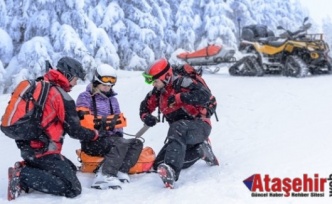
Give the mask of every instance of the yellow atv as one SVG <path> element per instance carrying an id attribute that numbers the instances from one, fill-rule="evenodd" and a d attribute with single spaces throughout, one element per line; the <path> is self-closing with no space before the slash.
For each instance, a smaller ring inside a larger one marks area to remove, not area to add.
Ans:
<path id="1" fill-rule="evenodd" d="M 284 29 L 285 33 L 281 34 L 280 37 L 275 37 L 271 34 L 264 34 L 264 32 L 258 32 L 258 37 L 254 32 L 249 29 L 243 29 L 242 34 L 242 40 L 239 49 L 245 56 L 229 68 L 229 73 L 232 75 L 249 76 L 262 76 L 265 74 L 281 74 L 285 76 L 298 77 L 305 77 L 309 72 L 312 74 L 319 74 L 326 73 L 331 74 L 332 65 L 331 60 L 328 56 L 329 49 L 327 43 L 324 42 L 322 38 L 322 34 L 307 34 L 307 30 L 311 27 L 311 23 L 305 24 L 308 18 L 304 18 L 303 24 L 298 31 L 294 32 L 287 30 L 278 25 L 278 29 Z M 261 37 L 262 33 L 266 36 Z"/>

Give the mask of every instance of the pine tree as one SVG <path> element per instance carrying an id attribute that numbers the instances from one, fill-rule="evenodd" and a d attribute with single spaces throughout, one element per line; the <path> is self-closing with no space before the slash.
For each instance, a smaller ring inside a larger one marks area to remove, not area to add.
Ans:
<path id="1" fill-rule="evenodd" d="M 182 49 L 193 51 L 209 44 L 222 44 L 228 46 L 236 46 L 239 33 L 238 19 L 241 19 L 241 26 L 252 24 L 268 24 L 270 29 L 274 29 L 277 25 L 281 25 L 287 29 L 294 30 L 299 27 L 307 11 L 303 9 L 297 0 L 294 4 L 289 0 L 232 0 L 228 1 L 220 0 L 115 0 L 68 0 L 64 1 L 46 0 L 0 0 L 0 36 L 2 40 L 0 44 L 0 60 L 6 73 L 0 69 L 0 80 L 1 84 L 0 91 L 10 92 L 13 87 L 23 78 L 34 78 L 41 75 L 45 72 L 45 60 L 49 60 L 54 66 L 60 57 L 65 55 L 81 60 L 90 80 L 94 70 L 100 62 L 112 65 L 115 69 L 136 70 L 143 70 L 154 60 L 162 57 L 171 58 L 176 50 Z"/>
<path id="2" fill-rule="evenodd" d="M 148 65 L 150 63 L 156 59 L 156 57 L 153 48 L 158 47 L 162 47 L 159 42 L 163 40 L 163 30 L 162 24 L 159 23 L 158 20 L 162 21 L 164 19 L 160 19 L 160 15 L 154 16 L 153 13 L 154 9 L 156 9 L 156 2 L 148 0 L 134 0 L 129 2 L 125 1 L 118 1 L 119 5 L 123 8 L 125 15 L 125 21 L 127 29 L 126 35 L 121 40 L 119 43 L 119 48 L 120 56 L 122 60 L 122 66 L 129 68 L 127 69 L 141 70 L 145 69 Z M 155 12 L 155 13 L 160 14 L 160 12 Z"/>
<path id="3" fill-rule="evenodd" d="M 195 15 L 192 9 L 194 2 L 194 0 L 188 0 L 186 1 L 182 1 L 179 6 L 178 10 L 176 14 L 176 19 L 175 23 L 176 29 L 176 37 L 177 41 L 176 46 L 178 48 L 182 48 L 186 50 L 193 51 L 195 48 L 194 44 L 196 39 L 195 30 L 196 24 L 195 19 Z"/>
<path id="4" fill-rule="evenodd" d="M 4 28 L 3 29 L 6 27 L 7 19 L 7 10 L 6 5 L 4 1 L 5 0 L 0 0 L 0 28 Z"/>
<path id="5" fill-rule="evenodd" d="M 208 44 L 220 44 L 231 47 L 237 47 L 236 42 L 236 31 L 235 33 L 236 28 L 234 23 L 231 19 L 231 11 L 228 5 L 224 1 L 220 0 L 209 1 L 211 2 L 203 4 L 204 11 L 203 14 L 202 24 L 204 32 L 203 36 L 203 40 L 200 42 L 198 47 L 204 47 Z"/>
<path id="6" fill-rule="evenodd" d="M 327 43 L 329 47 L 332 47 L 332 27 L 331 18 L 327 16 L 328 17 L 323 18 L 323 22 L 322 29 L 324 34 L 323 38 L 326 43 Z M 330 52 L 329 55 L 330 56 L 332 56 Z"/>
<path id="7" fill-rule="evenodd" d="M 0 93 L 4 93 L 5 87 L 5 80 L 6 70 L 5 70 L 2 62 L 1 61 L 0 59 Z"/>

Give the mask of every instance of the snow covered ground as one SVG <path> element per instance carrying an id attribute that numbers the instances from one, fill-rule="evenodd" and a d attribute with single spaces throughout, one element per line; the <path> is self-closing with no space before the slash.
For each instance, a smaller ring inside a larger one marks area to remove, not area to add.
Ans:
<path id="1" fill-rule="evenodd" d="M 131 183 L 123 185 L 123 190 L 108 190 L 102 191 L 89 188 L 94 174 L 87 174 L 77 173 L 84 190 L 78 198 L 70 199 L 34 192 L 30 194 L 24 194 L 12 203 L 78 203 L 82 204 L 107 203 L 121 204 L 144 203 L 148 204 L 165 203 L 198 204 L 202 203 L 247 204 L 268 204 L 331 203 L 332 199 L 329 195 L 329 183 L 324 184 L 325 194 L 322 198 L 284 197 L 278 198 L 268 197 L 262 198 L 253 197 L 247 187 L 243 184 L 243 180 L 254 174 L 268 175 L 272 178 L 302 178 L 304 173 L 313 178 L 315 173 L 321 178 L 327 178 L 332 172 L 331 148 L 332 144 L 332 76 L 319 76 L 300 79 L 277 76 L 268 76 L 260 78 L 238 77 L 231 77 L 225 68 L 216 74 L 206 74 L 205 77 L 210 87 L 217 98 L 219 122 L 212 118 L 213 129 L 210 137 L 212 141 L 214 152 L 218 157 L 221 164 L 218 168 L 207 166 L 204 161 L 199 161 L 192 167 L 182 172 L 174 190 L 164 189 L 160 179 L 155 173 L 131 175 Z M 145 84 L 140 72 L 132 72 L 118 71 L 119 79 L 117 84 L 114 88 L 119 93 L 118 97 L 122 110 L 128 119 L 128 127 L 124 129 L 126 133 L 135 134 L 143 125 L 138 116 L 139 103 L 152 87 Z M 0 131 L 0 153 L 1 157 L 0 174 L 0 203 L 7 203 L 6 197 L 7 179 L 7 168 L 20 158 L 18 150 L 13 141 L 5 136 Z M 151 146 L 157 152 L 162 146 L 167 130 L 167 124 L 163 123 L 149 129 L 144 135 L 146 146 Z M 79 146 L 79 142 L 67 136 L 64 143 L 63 154 L 79 165 L 75 152 Z M 0 116 L 4 111 L 10 95 L 0 95 Z M 86 88 L 84 83 L 74 88 L 71 94 L 74 99 Z"/>

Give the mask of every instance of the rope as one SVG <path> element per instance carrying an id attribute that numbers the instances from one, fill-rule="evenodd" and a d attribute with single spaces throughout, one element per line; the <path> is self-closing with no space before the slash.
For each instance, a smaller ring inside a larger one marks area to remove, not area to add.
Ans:
<path id="1" fill-rule="evenodd" d="M 123 132 L 123 134 L 131 137 L 135 137 L 136 139 L 140 139 L 144 144 L 145 140 L 143 137 L 136 137 L 136 135 Z"/>

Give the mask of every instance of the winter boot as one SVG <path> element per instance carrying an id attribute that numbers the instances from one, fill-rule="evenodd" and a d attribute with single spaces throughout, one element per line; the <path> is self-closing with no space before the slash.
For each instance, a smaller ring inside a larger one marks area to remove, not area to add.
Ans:
<path id="1" fill-rule="evenodd" d="M 130 179 L 128 173 L 123 173 L 125 172 L 118 171 L 117 176 L 119 180 L 123 183 L 129 183 L 130 181 Z"/>
<path id="2" fill-rule="evenodd" d="M 8 170 L 8 186 L 7 197 L 8 201 L 14 200 L 15 199 L 21 195 L 22 190 L 20 183 L 20 178 L 19 180 L 20 173 L 24 165 L 25 165 L 24 162 L 16 162 L 14 165 L 14 167 L 9 167 Z M 28 190 L 24 189 L 23 190 L 27 191 Z"/>
<path id="3" fill-rule="evenodd" d="M 111 188 L 112 189 L 121 189 L 121 183 L 119 179 L 115 176 L 109 175 L 105 175 L 100 171 L 96 173 L 95 178 L 92 183 L 91 188 L 93 188 L 103 190 Z"/>
<path id="4" fill-rule="evenodd" d="M 215 155 L 214 154 L 212 150 L 211 144 L 209 138 L 199 145 L 198 151 L 201 157 L 208 165 L 213 166 L 219 166 L 219 162 Z"/>
<path id="5" fill-rule="evenodd" d="M 175 173 L 173 169 L 168 165 L 164 163 L 163 163 L 159 165 L 157 169 L 157 172 L 162 180 L 166 188 L 174 189 L 175 177 Z"/>

